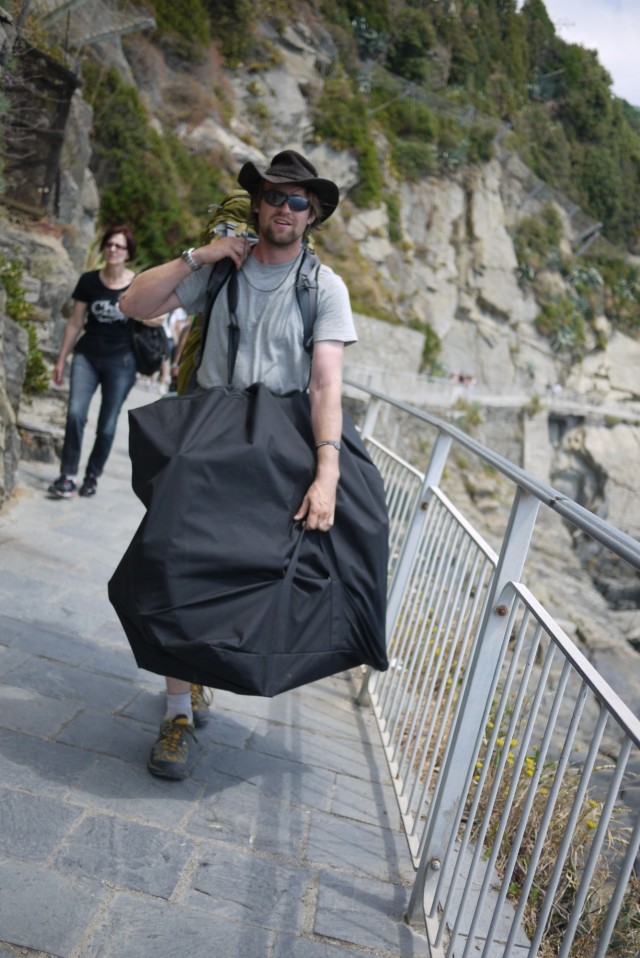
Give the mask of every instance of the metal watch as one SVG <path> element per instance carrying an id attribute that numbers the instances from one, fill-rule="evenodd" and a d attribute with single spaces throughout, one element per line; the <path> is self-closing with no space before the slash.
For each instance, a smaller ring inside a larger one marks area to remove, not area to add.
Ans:
<path id="1" fill-rule="evenodd" d="M 190 270 L 194 272 L 200 270 L 202 266 L 202 264 L 196 261 L 193 256 L 194 250 L 195 248 L 192 247 L 183 251 L 181 254 L 181 257 L 188 266 Z"/>

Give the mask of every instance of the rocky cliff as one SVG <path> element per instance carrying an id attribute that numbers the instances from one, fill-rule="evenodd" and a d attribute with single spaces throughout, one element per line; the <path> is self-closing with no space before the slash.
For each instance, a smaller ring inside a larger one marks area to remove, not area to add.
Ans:
<path id="1" fill-rule="evenodd" d="M 579 366 L 570 367 L 536 330 L 533 322 L 539 308 L 534 289 L 518 282 L 512 230 L 521 218 L 539 213 L 544 202 L 531 173 L 498 137 L 495 160 L 415 183 L 397 181 L 387 160 L 387 143 L 378 140 L 388 190 L 399 198 L 399 235 L 392 240 L 387 207 L 359 210 L 348 198 L 357 181 L 357 164 L 352 155 L 313 141 L 311 112 L 337 51 L 328 32 L 316 21 L 299 19 L 280 33 L 264 27 L 277 56 L 257 74 L 223 69 L 214 51 L 198 65 L 167 56 L 144 35 L 101 47 L 101 56 L 135 84 L 160 130 L 168 121 L 191 150 L 214 157 L 232 178 L 247 158 L 263 164 L 278 149 L 291 145 L 306 152 L 325 175 L 337 181 L 344 201 L 322 237 L 322 254 L 348 279 L 355 273 L 366 279 L 373 301 L 400 321 L 397 327 L 365 316 L 359 320 L 363 337 L 348 359 L 361 369 L 386 370 L 418 381 L 424 334 L 407 328 L 408 323 L 430 325 L 441 341 L 439 359 L 444 375 L 463 373 L 477 381 L 478 391 L 466 395 L 466 403 L 477 401 L 483 391 L 513 397 L 510 419 L 488 406 L 477 417 L 480 437 L 524 463 L 523 436 L 528 435 L 527 461 L 539 464 L 538 478 L 558 483 L 579 501 L 636 535 L 640 526 L 640 509 L 630 481 L 639 451 L 638 415 L 640 343 L 606 329 Z M 75 278 L 91 254 L 99 198 L 90 168 L 91 109 L 78 94 L 74 99 L 61 162 L 61 200 L 57 217 L 35 224 L 4 221 L 0 237 L 0 252 L 21 257 L 29 296 L 35 306 L 39 338 L 45 353 L 52 357 L 59 340 Z M 4 493 L 10 493 L 17 446 L 17 420 L 25 452 L 48 455 L 41 437 L 52 421 L 60 427 L 64 406 L 54 394 L 29 405 L 23 398 L 18 409 L 15 385 L 10 397 L 0 375 L 0 412 L 4 425 Z M 579 413 L 550 415 L 545 405 L 552 386 L 560 383 L 585 406 Z M 565 249 L 575 251 L 580 234 L 573 212 L 557 201 Z M 5 318 L 5 368 L 14 367 L 13 357 L 25 349 Z M 539 429 L 524 429 L 522 405 L 536 398 Z M 541 278 L 558 296 L 566 292 L 561 274 Z"/>

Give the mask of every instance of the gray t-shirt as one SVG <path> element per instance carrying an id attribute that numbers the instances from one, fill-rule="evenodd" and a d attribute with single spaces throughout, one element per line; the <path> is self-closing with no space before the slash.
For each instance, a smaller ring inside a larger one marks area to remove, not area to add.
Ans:
<path id="1" fill-rule="evenodd" d="M 261 381 L 275 396 L 306 388 L 310 372 L 310 356 L 304 348 L 303 323 L 295 291 L 295 284 L 300 258 L 288 263 L 276 265 L 263 264 L 250 255 L 238 275 L 238 301 L 237 314 L 240 336 L 233 382 L 240 389 Z M 328 267 L 321 264 L 318 276 L 318 307 L 313 332 L 314 343 L 324 340 L 335 340 L 349 344 L 357 340 L 348 291 L 342 279 Z M 199 385 L 204 389 L 227 384 L 228 324 L 229 322 L 226 285 L 217 297 L 213 310 L 202 361 L 197 378 Z M 185 310 L 191 314 L 203 311 L 206 301 L 206 291 L 212 267 L 208 266 L 191 274 L 177 286 L 176 292 Z"/>

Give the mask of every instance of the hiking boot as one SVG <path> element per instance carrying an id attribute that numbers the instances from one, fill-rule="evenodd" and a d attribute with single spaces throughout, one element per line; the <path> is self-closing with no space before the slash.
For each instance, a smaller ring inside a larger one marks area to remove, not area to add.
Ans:
<path id="1" fill-rule="evenodd" d="M 213 691 L 201 685 L 191 684 L 191 702 L 193 713 L 194 724 L 196 728 L 201 728 L 207 725 L 209 721 L 209 707 L 213 700 Z"/>
<path id="2" fill-rule="evenodd" d="M 73 480 L 62 474 L 59 478 L 48 487 L 48 492 L 53 495 L 59 498 L 73 498 L 76 494 L 76 485 Z"/>
<path id="3" fill-rule="evenodd" d="M 153 775 L 174 780 L 182 780 L 188 776 L 189 744 L 189 736 L 196 741 L 194 727 L 185 716 L 179 715 L 162 723 L 157 741 L 152 748 L 148 762 L 148 769 Z"/>
<path id="4" fill-rule="evenodd" d="M 95 495 L 97 490 L 97 478 L 91 474 L 87 474 L 84 479 L 79 491 L 79 495 L 85 497 L 90 497 Z"/>

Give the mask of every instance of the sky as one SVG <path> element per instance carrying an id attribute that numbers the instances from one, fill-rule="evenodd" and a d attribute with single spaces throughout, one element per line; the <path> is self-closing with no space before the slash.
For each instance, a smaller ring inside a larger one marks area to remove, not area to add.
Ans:
<path id="1" fill-rule="evenodd" d="M 599 61 L 611 76 L 613 81 L 612 90 L 616 96 L 623 98 L 635 106 L 640 106 L 640 0 L 543 0 L 550 18 L 554 24 L 557 34 L 566 42 L 579 44 L 589 49 L 597 49 Z"/>

